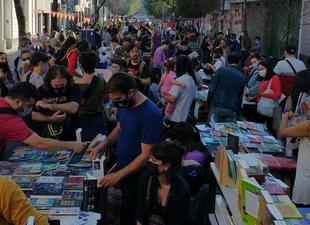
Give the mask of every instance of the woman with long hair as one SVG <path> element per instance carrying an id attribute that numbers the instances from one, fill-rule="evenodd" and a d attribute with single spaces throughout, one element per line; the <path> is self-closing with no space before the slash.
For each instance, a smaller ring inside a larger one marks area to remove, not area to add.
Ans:
<path id="1" fill-rule="evenodd" d="M 187 209 L 188 209 L 190 198 L 190 190 L 188 185 L 184 179 L 178 174 L 178 171 L 181 166 L 183 152 L 184 150 L 182 146 L 176 142 L 167 140 L 152 147 L 148 168 L 141 176 L 138 186 L 137 205 L 137 225 L 148 225 L 152 224 L 163 225 L 181 225 L 186 224 Z"/>
<path id="2" fill-rule="evenodd" d="M 288 125 L 290 119 L 297 106 L 299 97 L 301 93 L 305 93 L 310 97 L 310 70 L 305 70 L 298 73 L 292 87 L 291 95 L 288 101 L 289 103 L 282 116 L 282 120 L 280 126 L 279 134 L 283 137 L 300 137 L 301 139 L 299 145 L 298 153 L 297 166 L 292 199 L 297 204 L 310 205 L 310 195 L 309 191 L 310 183 L 310 163 L 309 165 L 310 157 L 310 115 L 310 100 L 306 101 L 302 104 L 302 109 L 306 116 L 305 120 L 302 122 L 298 122 L 294 125 L 290 127 Z"/>
<path id="3" fill-rule="evenodd" d="M 7 54 L 3 52 L 0 52 L 0 97 L 5 97 L 9 89 L 14 85 L 14 81 L 11 70 L 10 70 L 7 58 Z"/>

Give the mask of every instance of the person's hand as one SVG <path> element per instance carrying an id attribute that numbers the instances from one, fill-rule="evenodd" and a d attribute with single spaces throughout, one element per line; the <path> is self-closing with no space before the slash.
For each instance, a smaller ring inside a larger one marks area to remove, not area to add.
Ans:
<path id="1" fill-rule="evenodd" d="M 49 108 L 49 104 L 41 100 L 39 100 L 38 102 L 37 100 L 36 106 L 37 108 L 48 109 Z"/>
<path id="2" fill-rule="evenodd" d="M 6 76 L 8 75 L 4 74 L 6 73 L 0 72 L 0 80 L 2 80 L 6 79 Z"/>
<path id="3" fill-rule="evenodd" d="M 91 160 L 93 160 L 99 157 L 104 153 L 106 149 L 107 141 L 105 140 L 94 147 L 89 149 L 87 153 L 88 153 Z"/>
<path id="4" fill-rule="evenodd" d="M 61 122 L 65 120 L 66 118 L 66 114 L 60 111 L 55 112 L 51 117 L 50 115 L 50 121 L 53 122 Z"/>
<path id="5" fill-rule="evenodd" d="M 79 153 L 82 152 L 83 148 L 84 150 L 85 144 L 81 142 L 72 142 L 71 144 L 71 148 L 75 153 Z"/>
<path id="6" fill-rule="evenodd" d="M 117 172 L 115 173 L 111 173 L 105 176 L 99 180 L 99 185 L 103 186 L 104 187 L 109 187 L 113 186 L 118 183 L 119 183 L 120 179 L 121 181 L 121 177 Z"/>

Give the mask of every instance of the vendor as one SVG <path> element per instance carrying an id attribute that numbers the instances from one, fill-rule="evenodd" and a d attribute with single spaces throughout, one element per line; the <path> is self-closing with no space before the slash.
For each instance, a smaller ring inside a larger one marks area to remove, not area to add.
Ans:
<path id="1" fill-rule="evenodd" d="M 37 97 L 37 89 L 31 84 L 27 82 L 22 82 L 17 84 L 10 90 L 5 98 L 0 98 L 0 159 L 2 158 L 1 153 L 3 150 L 7 141 L 20 141 L 31 146 L 41 149 L 57 150 L 62 149 L 72 149 L 76 152 L 81 152 L 85 144 L 76 142 L 63 142 L 41 137 L 31 130 L 20 117 L 25 115 L 31 113 L 32 108 L 35 104 Z"/>

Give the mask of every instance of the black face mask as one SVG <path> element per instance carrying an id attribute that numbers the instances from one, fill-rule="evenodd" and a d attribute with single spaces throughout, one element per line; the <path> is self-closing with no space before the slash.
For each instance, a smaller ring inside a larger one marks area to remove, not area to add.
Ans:
<path id="1" fill-rule="evenodd" d="M 125 100 L 119 101 L 112 101 L 113 107 L 122 109 L 123 108 L 132 108 L 132 107 L 134 104 L 134 102 L 132 98 L 128 98 L 128 96 Z"/>
<path id="2" fill-rule="evenodd" d="M 65 87 L 61 87 L 63 88 L 53 88 L 54 92 L 57 94 L 61 94 L 65 92 Z"/>
<path id="3" fill-rule="evenodd" d="M 5 62 L 6 63 L 2 62 L 0 64 L 0 69 L 4 69 L 7 63 Z"/>
<path id="4" fill-rule="evenodd" d="M 152 175 L 157 176 L 160 174 L 159 171 L 158 165 L 154 164 L 155 163 L 148 162 L 147 167 L 147 168 L 151 173 Z"/>

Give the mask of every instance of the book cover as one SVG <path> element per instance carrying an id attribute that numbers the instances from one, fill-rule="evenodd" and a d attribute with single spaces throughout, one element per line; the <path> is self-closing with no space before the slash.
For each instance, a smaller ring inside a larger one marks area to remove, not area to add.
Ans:
<path id="1" fill-rule="evenodd" d="M 66 200 L 82 200 L 83 198 L 83 191 L 81 190 L 65 190 L 63 195 L 63 199 Z"/>
<path id="2" fill-rule="evenodd" d="M 277 183 L 264 183 L 263 182 L 262 187 L 266 190 L 272 195 L 284 195 L 286 194 L 282 187 Z"/>
<path id="3" fill-rule="evenodd" d="M 254 178 L 252 179 L 242 179 L 241 182 L 240 192 L 241 206 L 241 216 L 244 222 L 248 225 L 254 225 L 258 222 L 259 204 L 259 197 L 258 195 L 263 188 L 256 182 Z"/>
<path id="4" fill-rule="evenodd" d="M 31 198 L 30 201 L 33 206 L 38 207 L 53 207 L 55 204 L 55 199 L 41 198 Z"/>
<path id="5" fill-rule="evenodd" d="M 82 201 L 80 200 L 62 200 L 58 199 L 60 200 L 57 199 L 55 202 L 55 205 L 53 206 L 58 207 L 81 207 Z"/>
<path id="6" fill-rule="evenodd" d="M 20 167 L 20 169 L 31 170 L 41 170 L 42 168 L 42 163 L 40 162 L 26 162 L 28 163 L 23 163 Z"/>
<path id="7" fill-rule="evenodd" d="M 302 216 L 299 212 L 296 207 L 293 203 L 275 203 L 275 205 L 278 209 L 282 215 L 284 219 L 301 219 L 302 217 Z"/>
<path id="8" fill-rule="evenodd" d="M 83 184 L 77 184 L 71 183 L 73 184 L 67 183 L 65 185 L 65 189 L 68 190 L 83 190 Z"/>
<path id="9" fill-rule="evenodd" d="M 307 223 L 305 224 L 310 224 L 310 208 L 298 208 L 298 210 L 303 217 L 304 218 L 303 220 Z"/>
<path id="10" fill-rule="evenodd" d="M 15 169 L 13 170 L 20 168 L 21 164 L 20 162 L 15 162 L 1 161 L 0 165 L 0 169 L 4 168 L 9 169 Z"/>
<path id="11" fill-rule="evenodd" d="M 286 225 L 309 225 L 310 223 L 309 223 L 310 221 L 309 220 L 301 219 L 288 219 L 286 220 L 285 221 Z"/>
<path id="12" fill-rule="evenodd" d="M 69 184 L 83 184 L 85 177 L 83 176 L 69 176 L 67 182 Z"/>
<path id="13" fill-rule="evenodd" d="M 42 172 L 42 170 L 40 169 L 35 169 L 31 170 L 30 168 L 30 170 L 24 169 L 17 169 L 13 174 L 13 176 L 40 176 Z"/>
<path id="14" fill-rule="evenodd" d="M 37 183 L 63 183 L 65 181 L 65 177 L 59 176 L 40 176 L 37 181 Z"/>
<path id="15" fill-rule="evenodd" d="M 52 184 L 54 183 L 36 183 L 34 186 L 33 194 L 31 197 L 35 198 L 39 198 L 39 196 L 43 198 L 62 198 L 62 196 L 64 189 L 64 184 L 62 183 Z"/>
<path id="16" fill-rule="evenodd" d="M 57 176 L 63 177 L 67 177 L 71 172 L 71 170 L 44 170 L 42 174 L 42 176 L 54 176 L 59 177 Z"/>
<path id="17" fill-rule="evenodd" d="M 12 179 L 17 183 L 35 183 L 38 179 L 40 177 L 36 176 L 12 176 L 11 179 Z"/>
<path id="18" fill-rule="evenodd" d="M 13 174 L 14 173 L 14 169 L 8 168 L 0 168 L 0 176 L 9 176 Z"/>
<path id="19" fill-rule="evenodd" d="M 34 184 L 32 183 L 17 183 L 18 186 L 23 190 L 33 190 L 33 188 Z"/>
<path id="20" fill-rule="evenodd" d="M 305 118 L 307 117 L 307 113 L 310 108 L 310 96 L 303 92 L 299 94 L 301 95 L 300 96 L 296 107 L 295 116 L 298 117 L 305 117 Z"/>
<path id="21" fill-rule="evenodd" d="M 80 208 L 78 207 L 58 207 L 56 208 L 51 208 L 49 211 L 49 215 L 52 216 L 64 216 L 75 215 L 79 215 L 80 211 Z"/>

